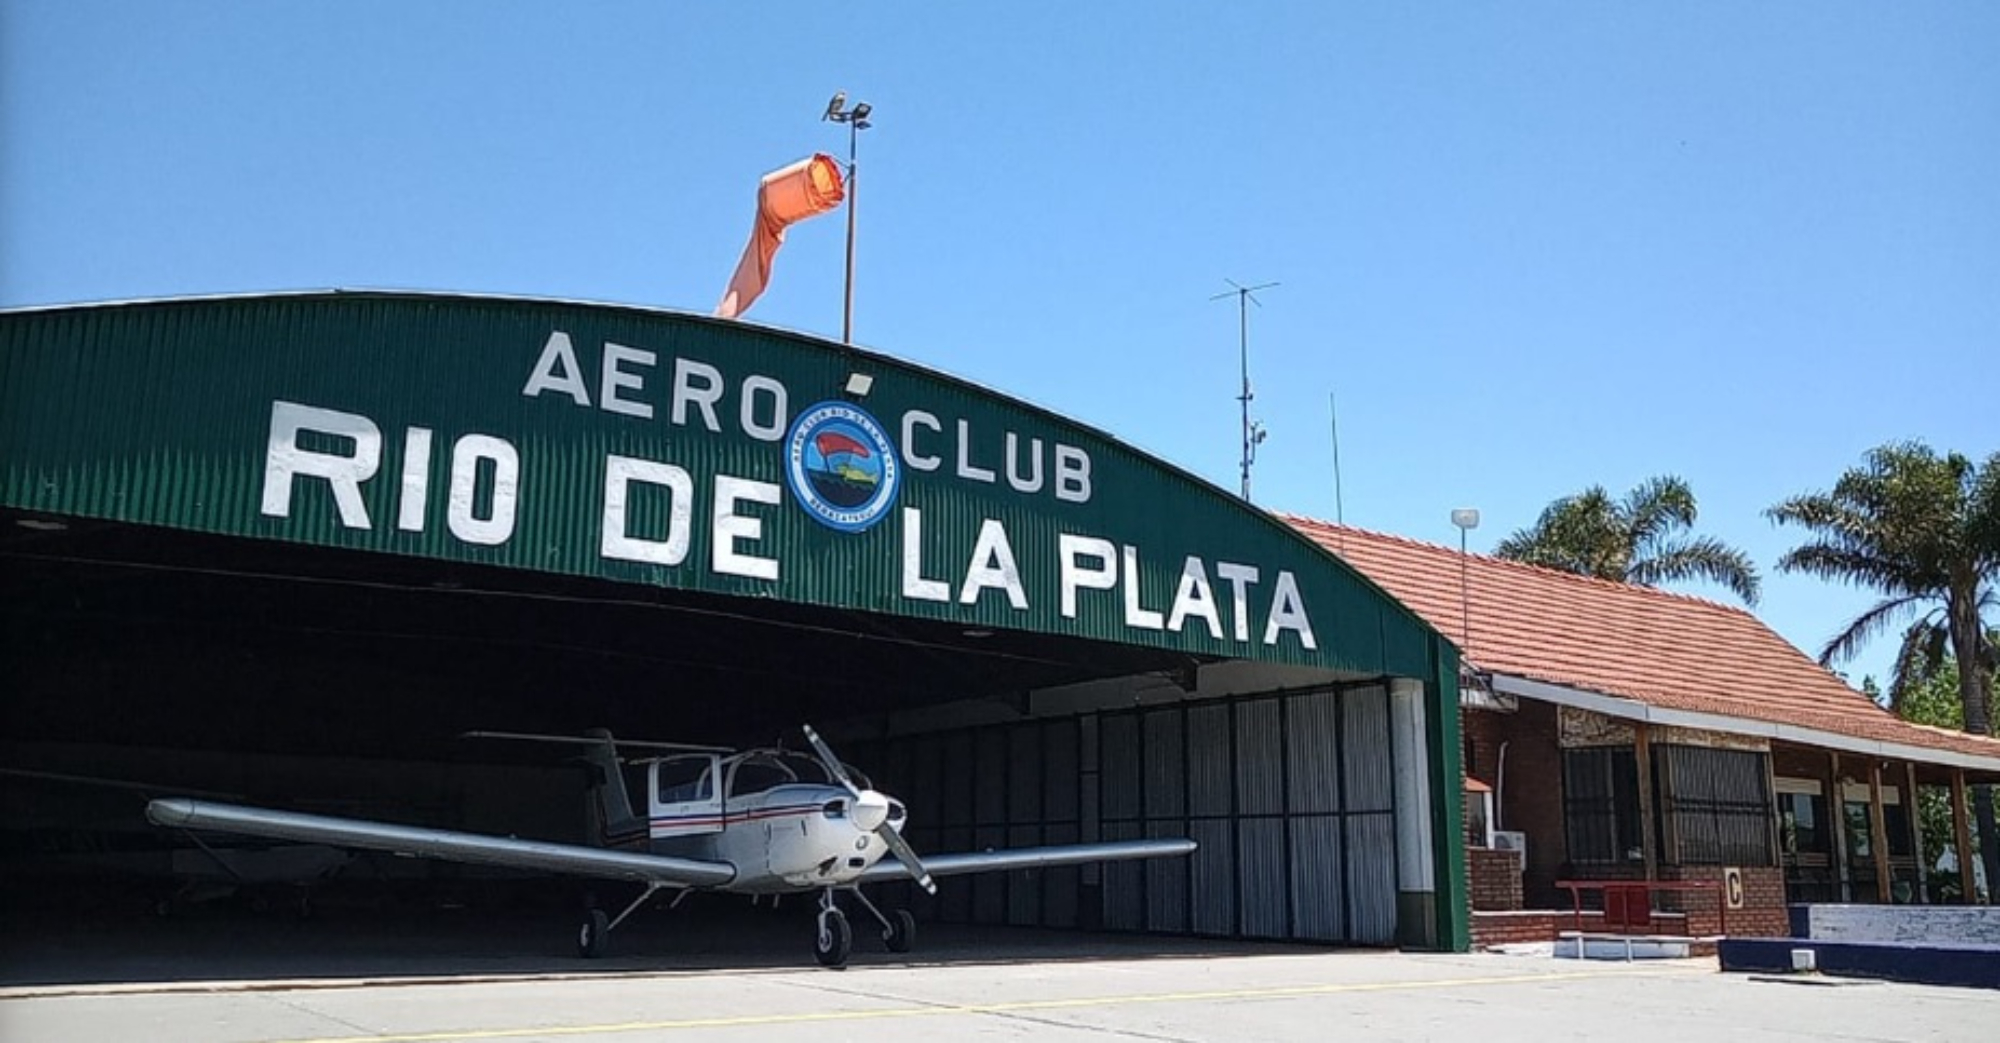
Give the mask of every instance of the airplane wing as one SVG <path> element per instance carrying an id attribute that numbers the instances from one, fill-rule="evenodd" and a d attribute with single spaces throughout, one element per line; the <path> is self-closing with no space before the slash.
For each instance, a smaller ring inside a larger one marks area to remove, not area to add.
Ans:
<path id="1" fill-rule="evenodd" d="M 152 800 L 147 807 L 147 818 L 159 826 L 240 834 L 386 852 L 460 862 L 601 878 L 625 879 L 683 887 L 711 887 L 729 883 L 736 875 L 729 864 L 566 844 L 280 811 L 213 802 L 176 798 Z"/>
<path id="2" fill-rule="evenodd" d="M 1103 861 L 1184 856 L 1196 851 L 1196 842 L 1185 839 L 1159 839 L 1003 849 L 922 857 L 923 868 L 935 877 L 994 871 L 1060 866 Z M 860 875 L 857 883 L 876 883 L 912 878 L 909 869 L 892 857 L 886 857 Z"/>

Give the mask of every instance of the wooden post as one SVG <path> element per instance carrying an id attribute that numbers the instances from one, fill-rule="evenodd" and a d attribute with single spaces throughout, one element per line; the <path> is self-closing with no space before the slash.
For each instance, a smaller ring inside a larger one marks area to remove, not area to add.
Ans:
<path id="1" fill-rule="evenodd" d="M 1889 856 L 1881 789 L 1881 762 L 1871 757 L 1869 763 L 1870 842 L 1877 879 L 1877 901 L 1882 904 L 1889 904 L 1891 900 L 1891 885 Z"/>
<path id="2" fill-rule="evenodd" d="M 1906 786 L 1903 797 L 1905 812 L 1912 843 L 1913 859 L 1916 869 L 1916 883 L 1913 893 L 1914 900 L 1925 905 L 1931 904 L 1928 892 L 1928 867 L 1925 851 L 1921 812 L 1921 803 L 1918 797 L 1918 784 L 1915 762 L 1905 763 Z"/>
<path id="3" fill-rule="evenodd" d="M 1976 899 L 1973 856 L 1967 812 L 1968 798 L 1964 769 L 1955 767 L 1951 773 L 1951 811 L 1954 836 L 1954 853 L 1959 872 L 1963 905 L 1973 905 Z"/>
<path id="4" fill-rule="evenodd" d="M 1649 727 L 1645 722 L 1634 722 L 1634 727 L 1636 769 L 1638 777 L 1638 799 L 1642 833 L 1642 851 L 1644 879 L 1650 882 L 1655 880 L 1658 855 L 1655 840 L 1657 829 L 1653 796 Z"/>
<path id="5" fill-rule="evenodd" d="M 1840 757 L 1838 751 L 1829 751 L 1829 762 L 1826 797 L 1829 811 L 1829 827 L 1832 844 L 1832 864 L 1835 886 L 1835 900 L 1841 902 L 1850 901 L 1850 888 L 1845 823 L 1845 802 L 1840 779 Z"/>
<path id="6" fill-rule="evenodd" d="M 1770 865 L 1783 868 L 1785 856 L 1781 824 L 1783 811 L 1783 799 L 1776 787 L 1775 765 L 1776 748 L 1774 743 L 1765 753 L 1766 772 L 1764 781 L 1770 810 L 1770 846 L 1771 858 Z"/>

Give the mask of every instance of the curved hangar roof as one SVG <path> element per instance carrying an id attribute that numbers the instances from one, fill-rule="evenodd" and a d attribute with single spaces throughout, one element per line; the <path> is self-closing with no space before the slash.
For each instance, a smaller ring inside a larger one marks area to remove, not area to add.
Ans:
<path id="1" fill-rule="evenodd" d="M 1369 581 L 1275 518 L 1083 424 L 906 362 L 772 329 L 640 308 L 444 295 L 339 292 L 27 309 L 0 313 L 0 503 L 13 510 L 568 575 L 945 622 L 953 625 L 1111 641 L 1215 659 L 1248 659 L 1325 667 L 1356 674 L 1437 677 L 1448 650 L 1424 622 Z"/>

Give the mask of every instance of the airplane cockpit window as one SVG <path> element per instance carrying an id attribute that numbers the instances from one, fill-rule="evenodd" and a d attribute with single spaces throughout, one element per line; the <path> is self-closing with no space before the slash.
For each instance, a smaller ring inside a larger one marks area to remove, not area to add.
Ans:
<path id="1" fill-rule="evenodd" d="M 656 766 L 658 789 L 658 801 L 663 804 L 670 804 L 709 800 L 713 798 L 712 758 L 705 756 L 673 757 L 661 760 Z"/>
<path id="2" fill-rule="evenodd" d="M 774 751 L 748 756 L 737 762 L 730 780 L 729 793 L 732 797 L 761 791 L 780 785 L 799 783 L 819 785 L 838 785 L 817 759 L 807 754 L 784 751 Z M 844 767 L 859 788 L 872 788 L 865 775 L 850 766 Z"/>
<path id="3" fill-rule="evenodd" d="M 733 797 L 759 792 L 777 786 L 799 781 L 797 774 L 782 757 L 760 755 L 746 758 L 737 763 L 732 774 L 729 787 L 729 795 Z"/>
<path id="4" fill-rule="evenodd" d="M 829 784 L 833 782 L 818 760 L 807 755 L 788 752 L 782 755 L 783 761 L 799 782 L 813 784 Z"/>

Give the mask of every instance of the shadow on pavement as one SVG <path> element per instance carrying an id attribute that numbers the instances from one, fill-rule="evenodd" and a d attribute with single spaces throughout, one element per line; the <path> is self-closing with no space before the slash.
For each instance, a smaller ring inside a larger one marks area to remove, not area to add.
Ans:
<path id="1" fill-rule="evenodd" d="M 613 933 L 607 956 L 586 961 L 575 954 L 580 915 L 546 907 L 491 908 L 415 903 L 345 906 L 323 901 L 305 918 L 292 908 L 253 909 L 229 903 L 192 907 L 159 916 L 150 904 L 35 902 L 15 893 L 0 928 L 0 989 L 266 982 L 280 985 L 436 978 L 578 976 L 676 972 L 814 969 L 812 901 L 794 898 L 778 909 L 750 907 L 741 897 L 698 895 L 671 911 L 663 903 L 636 913 Z M 1325 953 L 1321 947 L 1159 935 L 921 924 L 914 952 L 890 954 L 866 912 L 850 907 L 855 939 L 851 968 Z"/>

